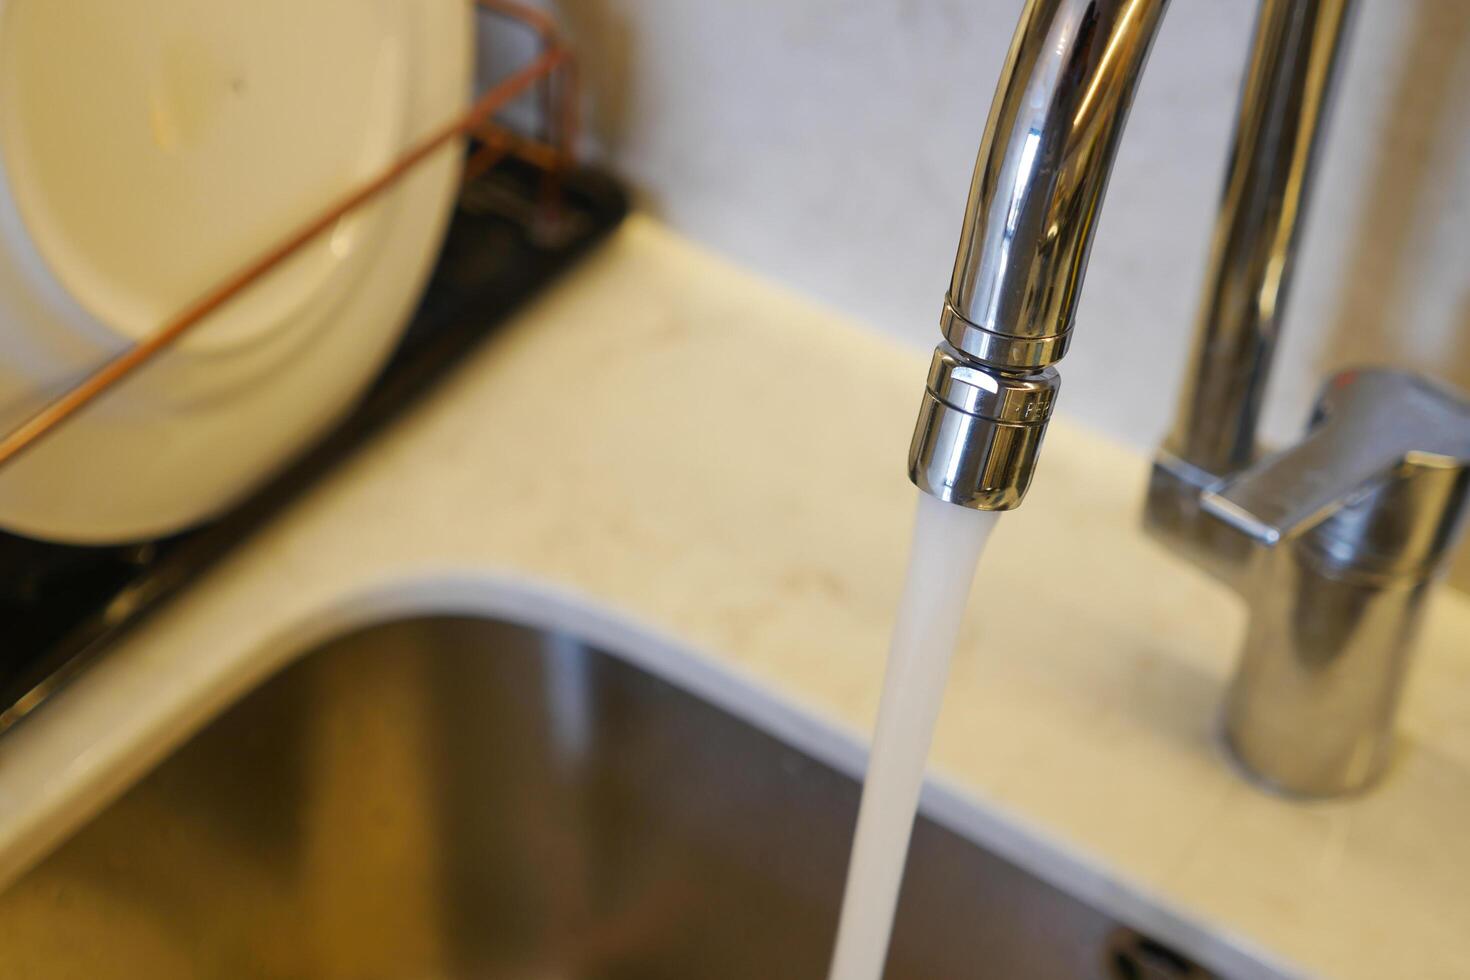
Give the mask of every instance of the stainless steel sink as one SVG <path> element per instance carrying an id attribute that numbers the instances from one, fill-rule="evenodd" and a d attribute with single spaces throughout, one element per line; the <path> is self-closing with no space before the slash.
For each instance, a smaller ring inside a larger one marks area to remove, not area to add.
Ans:
<path id="1" fill-rule="evenodd" d="M 619 659 L 565 638 L 486 620 L 434 618 L 396 623 L 350 635 L 302 658 L 212 723 L 0 898 L 0 970 L 6 978 L 483 978 L 822 978 L 831 944 L 859 789 L 856 782 L 723 711 Z M 892 978 L 1197 976 L 1189 965 L 1101 913 L 926 819 L 917 830 L 887 975 Z"/>

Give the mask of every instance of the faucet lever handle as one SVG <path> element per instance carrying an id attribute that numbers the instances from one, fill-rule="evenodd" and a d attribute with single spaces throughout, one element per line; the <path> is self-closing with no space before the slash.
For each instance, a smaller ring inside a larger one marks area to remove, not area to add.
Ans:
<path id="1" fill-rule="evenodd" d="M 1308 436 L 1297 445 L 1270 456 L 1202 495 L 1202 506 L 1208 513 L 1262 544 L 1270 545 L 1316 531 L 1323 547 L 1349 562 L 1365 556 L 1377 563 L 1432 564 L 1450 544 L 1470 485 L 1470 401 L 1411 372 L 1374 369 L 1343 371 L 1330 380 L 1318 402 Z"/>

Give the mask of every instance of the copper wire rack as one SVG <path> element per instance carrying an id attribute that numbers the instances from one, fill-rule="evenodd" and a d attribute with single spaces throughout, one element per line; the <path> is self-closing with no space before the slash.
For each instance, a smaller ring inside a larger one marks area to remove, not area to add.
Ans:
<path id="1" fill-rule="evenodd" d="M 0 529 L 0 734 L 19 724 L 121 637 L 169 601 L 430 391 L 518 309 L 615 229 L 627 212 L 628 198 L 617 177 L 576 158 L 578 85 L 576 61 L 550 17 L 515 0 L 476 0 L 482 29 L 526 30 L 535 41 L 517 68 L 490 84 L 460 116 L 443 122 L 377 174 L 286 233 L 273 247 L 234 270 L 142 341 L 106 361 L 0 441 L 0 466 L 15 459 L 194 329 L 299 249 L 438 152 L 456 152 L 463 162 L 462 184 L 433 273 L 387 364 L 344 416 L 226 509 L 197 525 L 160 537 L 118 544 L 80 545 L 30 538 Z"/>
<path id="2" fill-rule="evenodd" d="M 113 389 L 322 234 L 333 228 L 341 219 L 389 190 L 421 163 L 461 139 L 471 143 L 461 179 L 469 183 L 507 156 L 515 156 L 541 171 L 540 205 L 553 217 L 558 207 L 562 175 L 573 164 L 578 132 L 578 81 L 575 59 L 551 17 L 515 0 L 474 0 L 479 11 L 522 25 L 538 40 L 537 54 L 526 64 L 496 81 L 456 118 L 442 124 L 406 149 L 381 171 L 287 233 L 271 247 L 228 274 L 143 339 L 98 366 L 0 438 L 0 468 L 5 467 L 105 393 Z M 541 104 L 541 131 L 534 135 L 518 133 L 497 122 L 497 116 L 516 99 L 534 88 Z"/>

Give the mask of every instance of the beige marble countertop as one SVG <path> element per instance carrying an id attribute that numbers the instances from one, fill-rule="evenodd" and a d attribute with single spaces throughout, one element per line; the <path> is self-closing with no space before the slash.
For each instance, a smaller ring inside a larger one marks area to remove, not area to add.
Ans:
<path id="1" fill-rule="evenodd" d="M 0 881 L 17 874 L 216 711 L 292 656 L 348 626 L 425 610 L 482 611 L 575 630 L 611 646 L 851 767 L 877 707 L 887 634 L 901 580 L 915 494 L 901 472 L 924 358 L 700 252 L 647 218 L 634 217 L 612 241 L 469 360 L 428 399 L 0 742 Z M 1264 795 L 1231 772 L 1216 742 L 1217 707 L 1244 621 L 1232 599 L 1135 530 L 1146 461 L 1061 418 L 1055 423 L 1028 506 L 1002 520 L 978 577 L 935 744 L 928 805 L 943 819 L 1084 897 L 1202 950 L 1213 964 L 1248 975 L 1255 955 L 1281 972 L 1368 978 L 1470 977 L 1470 600 L 1445 593 L 1434 606 L 1403 714 L 1403 757 L 1380 788 L 1358 801 L 1304 806 Z"/>

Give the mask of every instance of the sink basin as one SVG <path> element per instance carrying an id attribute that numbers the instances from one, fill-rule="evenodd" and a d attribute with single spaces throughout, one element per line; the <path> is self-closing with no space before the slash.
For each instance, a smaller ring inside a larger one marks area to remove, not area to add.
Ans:
<path id="1" fill-rule="evenodd" d="M 672 684 L 573 639 L 481 618 L 424 618 L 377 626 L 343 637 L 297 660 L 214 721 L 0 897 L 0 961 L 11 978 L 528 978 L 821 978 L 831 946 L 859 791 L 857 781 Z M 935 822 L 919 820 L 889 963 L 888 978 L 1204 977 L 1183 958 Z"/>

